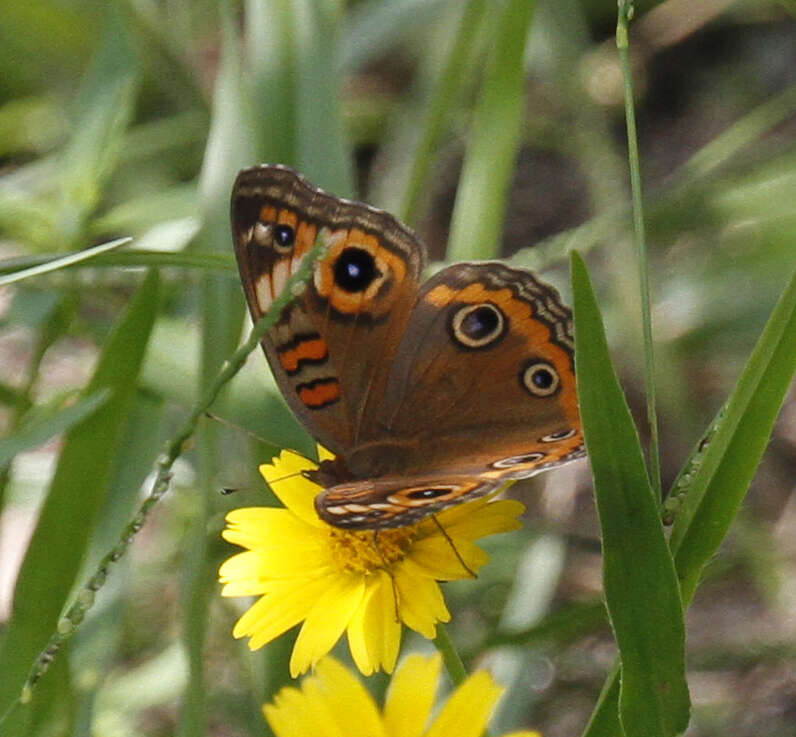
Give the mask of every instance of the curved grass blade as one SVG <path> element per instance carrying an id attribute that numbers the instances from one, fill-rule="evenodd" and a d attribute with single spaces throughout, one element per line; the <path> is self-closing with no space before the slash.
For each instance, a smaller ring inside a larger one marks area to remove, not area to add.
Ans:
<path id="1" fill-rule="evenodd" d="M 105 344 L 94 374 L 86 389 L 87 396 L 107 388 L 112 394 L 103 406 L 70 430 L 66 437 L 57 468 L 17 580 L 11 617 L 0 639 L 0 659 L 3 675 L 0 681 L 0 714 L 17 698 L 30 666 L 54 629 L 65 600 L 72 586 L 91 536 L 95 515 L 107 491 L 114 459 L 134 396 L 137 377 L 158 308 L 158 279 L 155 272 L 150 272 Z M 12 726 L 3 724 L 3 735 L 12 734 Z"/>
<path id="2" fill-rule="evenodd" d="M 576 369 L 578 377 L 578 392 L 585 437 L 592 467 L 602 535 L 605 598 L 620 652 L 621 662 L 620 717 L 626 737 L 671 737 L 685 730 L 689 717 L 689 698 L 684 672 L 685 632 L 680 594 L 674 567 L 660 519 L 658 503 L 650 485 L 637 432 L 611 362 L 600 313 L 583 260 L 576 252 L 572 256 L 572 278 L 576 332 Z"/>
<path id="3" fill-rule="evenodd" d="M 0 287 L 8 285 L 31 277 L 38 276 L 86 261 L 106 252 L 120 247 L 133 240 L 129 237 L 125 237 L 76 252 L 54 258 L 32 266 L 14 271 L 4 276 L 0 276 Z"/>
<path id="4" fill-rule="evenodd" d="M 39 413 L 37 417 L 16 430 L 13 434 L 0 440 L 0 466 L 4 465 L 13 459 L 18 453 L 41 444 L 58 434 L 70 429 L 104 405 L 111 393 L 105 388 L 86 396 L 70 406 L 60 409 L 51 410 L 46 413 Z"/>

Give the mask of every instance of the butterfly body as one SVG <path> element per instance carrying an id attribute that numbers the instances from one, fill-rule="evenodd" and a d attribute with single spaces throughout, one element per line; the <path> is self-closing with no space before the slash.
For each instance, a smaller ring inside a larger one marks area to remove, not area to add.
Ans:
<path id="1" fill-rule="evenodd" d="M 322 232 L 328 247 L 306 288 L 293 300 L 263 340 L 264 351 L 286 400 L 311 433 L 338 457 L 323 463 L 313 477 L 325 488 L 315 501 L 319 516 L 337 527 L 376 529 L 406 525 L 447 506 L 490 493 L 506 480 L 525 477 L 584 455 L 575 390 L 571 315 L 554 289 L 527 272 L 493 262 L 453 264 L 421 284 L 426 252 L 414 233 L 384 211 L 328 195 L 285 166 L 261 166 L 240 172 L 232 192 L 232 225 L 239 270 L 252 316 L 256 320 L 268 309 Z"/>

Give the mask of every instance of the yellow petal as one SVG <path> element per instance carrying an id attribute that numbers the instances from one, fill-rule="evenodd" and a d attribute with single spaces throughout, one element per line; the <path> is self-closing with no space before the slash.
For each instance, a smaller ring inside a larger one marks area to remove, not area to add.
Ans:
<path id="1" fill-rule="evenodd" d="M 317 444 L 317 450 L 320 461 L 330 460 L 334 460 L 335 454 L 330 451 L 320 444 Z"/>
<path id="2" fill-rule="evenodd" d="M 498 533 L 519 529 L 523 525 L 518 518 L 524 513 L 525 507 L 521 502 L 510 499 L 504 499 L 490 502 L 476 514 L 453 517 L 441 523 L 450 536 L 465 537 L 471 539 L 476 539 Z"/>
<path id="3" fill-rule="evenodd" d="M 346 732 L 341 730 L 332 713 L 333 703 L 321 691 L 316 675 L 304 679 L 300 690 L 290 687 L 284 688 L 277 694 L 273 704 L 264 706 L 263 712 L 278 737 L 305 737 L 309 735 L 321 737 L 347 737 Z"/>
<path id="4" fill-rule="evenodd" d="M 489 674 L 480 670 L 466 679 L 450 697 L 428 731 L 426 737 L 449 737 L 454 734 L 458 737 L 480 737 L 486 726 L 502 690 L 495 683 Z"/>
<path id="5" fill-rule="evenodd" d="M 306 579 L 274 582 L 272 591 L 261 598 L 240 617 L 233 630 L 233 636 L 239 638 L 247 636 L 251 637 L 249 644 L 250 649 L 255 650 L 277 637 L 304 619 L 316 603 L 318 598 L 327 587 L 326 579 Z"/>
<path id="6" fill-rule="evenodd" d="M 334 646 L 344 632 L 361 601 L 365 591 L 365 584 L 362 576 L 349 576 L 325 577 L 323 591 L 318 593 L 296 640 L 290 662 L 291 677 L 296 677 L 313 665 Z"/>
<path id="7" fill-rule="evenodd" d="M 422 737 L 433 706 L 442 660 L 438 653 L 429 657 L 414 654 L 405 658 L 392 680 L 387 695 L 384 711 L 384 721 L 388 735 L 392 737 Z"/>
<path id="8" fill-rule="evenodd" d="M 472 577 L 470 571 L 475 572 L 488 561 L 488 555 L 480 548 L 468 540 L 461 538 L 445 539 L 442 535 L 418 540 L 413 544 L 410 556 L 404 562 L 414 575 L 422 575 L 439 580 L 455 580 Z"/>
<path id="9" fill-rule="evenodd" d="M 260 466 L 260 471 L 274 493 L 287 508 L 298 517 L 309 524 L 318 527 L 323 524 L 316 514 L 314 507 L 314 498 L 321 491 L 321 487 L 302 476 L 302 471 L 311 470 L 317 468 L 317 464 L 290 451 L 283 451 L 278 459 L 274 460 L 271 464 L 264 464 Z"/>
<path id="10" fill-rule="evenodd" d="M 368 583 L 368 587 L 360 606 L 354 614 L 348 628 L 348 639 L 350 652 L 357 667 L 364 675 L 371 675 L 374 671 L 382 669 L 388 673 L 392 672 L 396 661 L 400 645 L 401 629 L 400 621 L 396 617 L 396 604 L 392 581 L 386 572 L 378 571 Z"/>
<path id="11" fill-rule="evenodd" d="M 402 621 L 409 627 L 429 639 L 434 639 L 437 621 L 446 622 L 450 620 L 450 615 L 445 605 L 439 585 L 433 580 L 424 577 L 408 576 L 403 565 L 396 569 L 394 576 L 399 599 L 399 613 Z"/>
<path id="12" fill-rule="evenodd" d="M 323 546 L 320 539 L 302 546 L 298 540 L 294 546 L 278 548 L 269 543 L 267 546 L 235 555 L 226 560 L 219 569 L 219 578 L 222 584 L 240 581 L 258 581 L 296 577 L 306 577 L 310 571 L 315 578 L 335 568 L 327 546 Z"/>
<path id="13" fill-rule="evenodd" d="M 274 699 L 274 703 L 265 705 L 263 709 L 264 715 L 276 737 L 305 737 L 310 734 L 320 737 L 342 737 L 335 725 L 331 725 L 328 719 L 319 719 L 316 709 L 310 708 L 308 697 L 304 692 L 292 687 L 287 687 L 280 690 Z"/>
<path id="14" fill-rule="evenodd" d="M 328 703 L 331 718 L 345 737 L 386 737 L 380 713 L 373 699 L 365 687 L 353 675 L 350 671 L 333 658 L 325 657 L 319 661 L 316 667 L 316 679 L 318 695 Z"/>
<path id="15" fill-rule="evenodd" d="M 317 527 L 304 522 L 289 510 L 280 508 L 257 507 L 233 510 L 226 515 L 227 527 L 221 534 L 227 541 L 248 549 L 254 549 L 270 545 L 276 548 L 309 544 L 318 544 L 318 534 Z"/>

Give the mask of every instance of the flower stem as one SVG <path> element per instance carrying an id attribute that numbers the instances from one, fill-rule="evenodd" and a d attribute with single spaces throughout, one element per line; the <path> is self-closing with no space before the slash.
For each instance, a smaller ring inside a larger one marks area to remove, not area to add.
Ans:
<path id="1" fill-rule="evenodd" d="M 642 201 L 642 190 L 636 124 L 633 98 L 632 75 L 629 54 L 628 25 L 633 13 L 633 3 L 628 0 L 619 0 L 616 35 L 616 43 L 623 75 L 628 149 L 628 160 L 630 172 L 635 239 L 639 268 L 645 367 L 645 378 L 647 413 L 650 435 L 649 460 L 651 483 L 658 499 L 662 498 L 658 429 L 656 408 L 655 371 L 649 288 L 648 264 Z"/>
<path id="2" fill-rule="evenodd" d="M 455 647 L 444 624 L 440 622 L 436 626 L 436 635 L 433 641 L 435 646 L 442 656 L 444 663 L 452 682 L 456 686 L 460 685 L 467 677 L 467 673 L 464 664 Z"/>

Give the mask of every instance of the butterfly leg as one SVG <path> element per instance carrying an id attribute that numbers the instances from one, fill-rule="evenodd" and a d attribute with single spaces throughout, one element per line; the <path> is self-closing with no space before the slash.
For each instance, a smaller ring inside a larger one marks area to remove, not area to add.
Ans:
<path id="1" fill-rule="evenodd" d="M 434 522 L 452 549 L 456 557 L 462 566 L 471 578 L 476 579 L 477 575 L 466 563 L 459 552 L 451 538 L 447 532 L 438 520 L 436 515 L 431 514 L 431 518 Z"/>

